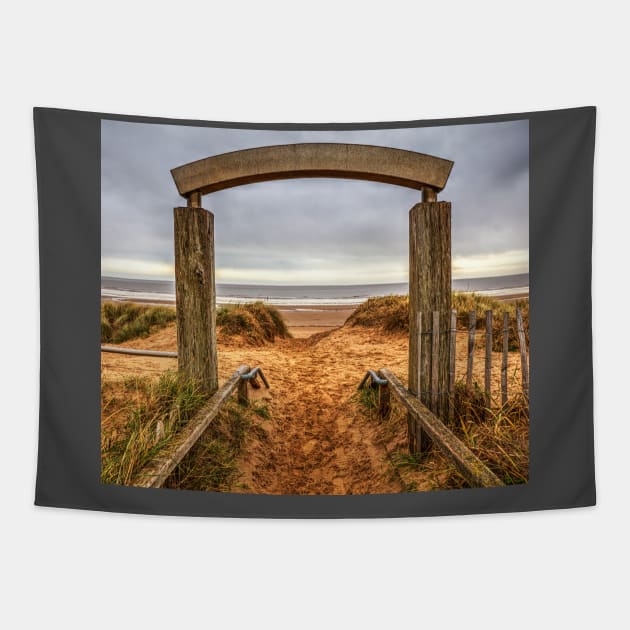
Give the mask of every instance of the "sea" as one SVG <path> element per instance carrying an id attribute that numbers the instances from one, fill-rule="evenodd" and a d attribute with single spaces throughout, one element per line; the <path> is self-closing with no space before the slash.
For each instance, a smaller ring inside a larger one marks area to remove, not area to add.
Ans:
<path id="1" fill-rule="evenodd" d="M 261 301 L 278 306 L 357 305 L 372 297 L 406 294 L 408 290 L 408 283 L 401 283 L 321 286 L 311 285 L 296 286 L 280 285 L 230 284 L 218 283 L 216 287 L 217 295 L 217 304 L 222 305 Z M 175 303 L 175 280 L 154 280 L 122 278 L 101 276 L 101 299 L 117 301 L 136 301 L 163 303 Z M 452 286 L 454 291 L 471 292 L 497 297 L 513 294 L 529 294 L 529 273 L 494 277 L 463 279 L 453 279 Z"/>

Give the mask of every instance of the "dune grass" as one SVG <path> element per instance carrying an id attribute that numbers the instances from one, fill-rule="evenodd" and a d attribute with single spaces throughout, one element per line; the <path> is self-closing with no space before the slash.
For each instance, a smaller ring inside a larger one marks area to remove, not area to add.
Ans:
<path id="1" fill-rule="evenodd" d="M 266 342 L 272 342 L 277 338 L 290 338 L 291 335 L 282 316 L 278 310 L 272 306 L 261 302 L 256 302 L 229 306 L 223 306 L 217 310 L 216 323 L 219 328 L 219 335 L 225 338 L 240 336 L 252 345 L 261 345 Z"/>
<path id="2" fill-rule="evenodd" d="M 167 444 L 174 433 L 189 420 L 203 405 L 208 399 L 198 386 L 175 372 L 166 372 L 157 379 L 135 377 L 127 379 L 120 384 L 103 383 L 101 389 L 102 420 L 101 437 L 101 479 L 103 483 L 129 485 L 144 466 Z"/>
<path id="3" fill-rule="evenodd" d="M 409 307 L 409 298 L 405 295 L 393 295 L 389 296 L 370 298 L 356 308 L 354 312 L 349 316 L 344 325 L 380 328 L 388 332 L 406 332 L 409 328 L 409 321 L 408 317 Z"/>
<path id="4" fill-rule="evenodd" d="M 176 316 L 175 309 L 171 307 L 144 305 L 128 302 L 103 302 L 101 306 L 101 342 L 118 344 L 136 338 L 145 337 L 175 320 Z"/>
<path id="5" fill-rule="evenodd" d="M 120 382 L 105 381 L 102 386 L 101 479 L 104 484 L 132 485 L 142 469 L 166 447 L 174 435 L 201 409 L 208 399 L 195 384 L 175 372 L 166 372 L 158 378 L 132 377 Z M 266 404 L 257 400 L 245 408 L 232 397 L 225 405 L 205 432 L 165 482 L 164 487 L 213 491 L 228 491 L 238 487 L 240 474 L 237 460 L 254 418 L 269 419 L 270 411 Z"/>
<path id="6" fill-rule="evenodd" d="M 268 417 L 268 406 L 256 402 L 246 407 L 240 404 L 234 399 L 229 399 L 222 410 L 201 437 L 166 481 L 163 487 L 182 489 L 221 492 L 247 489 L 240 480 L 242 475 L 238 466 L 238 460 L 247 437 L 252 428 L 254 416 Z"/>
<path id="7" fill-rule="evenodd" d="M 507 485 L 527 483 L 529 476 L 529 411 L 527 402 L 521 394 L 511 397 L 503 408 L 495 400 L 491 408 L 487 408 L 483 392 L 476 384 L 472 391 L 468 391 L 463 383 L 457 383 L 455 393 L 454 421 L 448 425 L 450 430 Z M 361 405 L 373 421 L 379 423 L 379 439 L 387 451 L 393 473 L 401 480 L 404 491 L 415 491 L 421 485 L 428 489 L 447 489 L 468 487 L 468 482 L 434 443 L 424 454 L 410 454 L 407 449 L 407 413 L 399 403 L 394 400 L 387 418 L 383 420 L 378 417 L 376 389 L 366 388 L 357 395 L 357 403 Z"/>
<path id="8" fill-rule="evenodd" d="M 519 349 L 516 325 L 516 307 L 521 309 L 526 340 L 529 345 L 529 299 L 523 299 L 502 301 L 486 296 L 470 293 L 452 292 L 452 308 L 457 311 L 457 325 L 459 329 L 467 329 L 470 310 L 476 310 L 476 328 L 481 329 L 485 328 L 485 310 L 493 310 L 493 350 L 498 351 L 502 350 L 502 313 L 508 312 L 510 319 L 508 342 L 510 351 L 515 351 Z M 380 328 L 387 332 L 409 332 L 409 299 L 407 295 L 393 295 L 389 296 L 371 298 L 359 306 L 346 321 L 344 325 Z"/>

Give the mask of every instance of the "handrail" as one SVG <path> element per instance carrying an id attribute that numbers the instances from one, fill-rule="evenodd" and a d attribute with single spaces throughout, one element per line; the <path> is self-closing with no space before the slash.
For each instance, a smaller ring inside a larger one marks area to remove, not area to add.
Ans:
<path id="1" fill-rule="evenodd" d="M 223 405 L 241 381 L 242 375 L 250 372 L 250 367 L 242 364 L 232 375 L 220 389 L 213 395 L 205 406 L 177 433 L 173 437 L 171 441 L 159 455 L 145 466 L 132 485 L 149 488 L 160 488 L 168 477 L 201 436 L 220 411 Z"/>
<path id="2" fill-rule="evenodd" d="M 407 390 L 399 379 L 390 371 L 386 369 L 378 370 L 379 379 L 385 380 L 386 385 L 379 384 L 379 389 L 383 388 L 387 389 L 393 393 L 429 437 L 451 461 L 471 486 L 476 487 L 489 487 L 504 486 L 503 482 L 466 446 L 447 428 L 445 424 L 426 407 L 421 402 L 418 398 Z M 362 382 L 362 385 L 371 374 L 369 370 Z"/>
<path id="3" fill-rule="evenodd" d="M 175 358 L 178 356 L 177 352 L 162 351 L 146 350 L 122 347 L 117 347 L 101 345 L 101 352 L 105 352 L 125 354 L 133 355 L 162 357 Z"/>

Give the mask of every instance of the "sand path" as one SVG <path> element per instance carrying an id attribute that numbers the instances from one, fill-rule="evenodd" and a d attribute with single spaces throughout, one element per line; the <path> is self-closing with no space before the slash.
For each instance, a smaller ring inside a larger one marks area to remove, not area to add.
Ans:
<path id="1" fill-rule="evenodd" d="M 340 328 L 309 337 L 283 340 L 261 347 L 244 346 L 237 343 L 219 345 L 220 381 L 224 380 L 241 364 L 261 366 L 271 385 L 270 389 L 253 391 L 253 399 L 264 399 L 270 410 L 270 419 L 260 418 L 261 438 L 255 437 L 248 441 L 240 458 L 243 480 L 249 491 L 271 494 L 344 494 L 401 492 L 400 480 L 389 465 L 385 448 L 378 440 L 377 427 L 354 401 L 358 384 L 367 369 L 390 366 L 400 372 L 405 370 L 406 339 L 400 336 L 388 337 L 374 331 Z M 135 374 L 157 374 L 176 365 L 176 360 L 147 357 L 136 357 L 103 353 L 103 378 L 113 378 Z M 174 326 L 170 326 L 146 339 L 135 340 L 123 345 L 148 349 L 174 350 L 176 346 Z"/>
<path id="2" fill-rule="evenodd" d="M 261 366 L 272 388 L 253 391 L 253 399 L 262 398 L 270 410 L 270 418 L 256 418 L 257 426 L 247 441 L 239 460 L 245 492 L 272 494 L 352 494 L 401 492 L 401 480 L 390 463 L 379 435 L 379 427 L 355 401 L 357 386 L 366 370 L 388 367 L 406 383 L 407 361 L 407 335 L 388 335 L 376 329 L 340 327 L 305 338 L 282 340 L 260 347 L 247 346 L 236 341 L 219 344 L 219 381 L 225 381 L 239 365 Z M 176 369 L 176 360 L 102 353 L 102 375 L 105 380 L 136 375 L 157 375 L 167 369 Z M 122 344 L 129 347 L 163 350 L 176 350 L 176 336 L 174 324 L 148 337 Z M 466 332 L 458 334 L 456 374 L 461 379 L 466 369 Z M 475 379 L 483 383 L 483 343 L 479 339 L 475 367 Z M 510 353 L 510 382 L 520 382 L 518 353 Z M 500 353 L 493 353 L 493 391 L 499 392 Z"/>
<path id="3" fill-rule="evenodd" d="M 272 419 L 264 424 L 266 439 L 248 448 L 241 459 L 241 469 L 248 478 L 248 486 L 257 492 L 276 494 L 345 494 L 399 492 L 401 488 L 399 477 L 392 473 L 384 447 L 378 440 L 377 427 L 356 403 L 355 397 L 358 384 L 366 369 L 380 367 L 391 361 L 381 335 L 352 334 L 349 330 L 336 330 L 303 340 L 299 339 L 282 341 L 273 348 L 247 351 L 247 363 L 261 365 L 270 382 L 271 390 L 257 393 L 268 400 Z M 238 363 L 243 355 L 243 348 L 223 349 L 224 362 Z M 375 350 L 376 339 L 380 339 L 381 351 Z M 404 339 L 391 340 L 395 343 L 404 343 Z"/>

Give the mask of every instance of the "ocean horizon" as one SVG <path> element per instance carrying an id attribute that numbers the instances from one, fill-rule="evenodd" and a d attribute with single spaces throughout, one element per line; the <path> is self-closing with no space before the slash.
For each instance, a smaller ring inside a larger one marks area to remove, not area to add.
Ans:
<path id="1" fill-rule="evenodd" d="M 217 304 L 221 305 L 260 301 L 279 306 L 322 305 L 357 305 L 372 297 L 408 294 L 408 282 L 398 283 L 363 284 L 351 285 L 268 285 L 217 283 Z M 101 298 L 116 301 L 175 302 L 175 280 L 152 280 L 101 276 Z M 529 293 L 529 273 L 490 277 L 452 280 L 453 291 L 472 292 L 490 296 Z"/>

